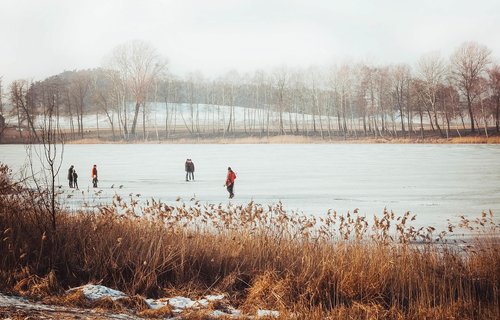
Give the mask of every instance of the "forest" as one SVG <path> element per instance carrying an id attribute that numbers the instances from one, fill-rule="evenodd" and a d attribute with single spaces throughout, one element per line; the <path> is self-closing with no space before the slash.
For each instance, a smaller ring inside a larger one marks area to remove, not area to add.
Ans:
<path id="1" fill-rule="evenodd" d="M 180 137 L 227 137 L 291 135 L 320 137 L 324 139 L 349 139 L 365 137 L 396 137 L 405 138 L 444 137 L 468 135 L 494 135 L 499 133 L 500 105 L 500 65 L 495 60 L 490 49 L 476 42 L 464 42 L 448 59 L 435 52 L 425 54 L 412 65 L 406 64 L 379 65 L 362 62 L 352 62 L 329 66 L 313 66 L 305 68 L 293 68 L 284 66 L 242 74 L 234 70 L 216 78 L 209 78 L 197 71 L 181 76 L 170 73 L 167 59 L 148 43 L 141 41 L 132 41 L 116 47 L 104 60 L 102 66 L 93 69 L 65 71 L 40 81 L 22 79 L 0 84 L 0 140 L 9 129 L 13 135 L 22 139 L 45 124 L 49 114 L 57 126 L 61 125 L 68 141 L 96 137 L 114 141 L 159 140 Z"/>

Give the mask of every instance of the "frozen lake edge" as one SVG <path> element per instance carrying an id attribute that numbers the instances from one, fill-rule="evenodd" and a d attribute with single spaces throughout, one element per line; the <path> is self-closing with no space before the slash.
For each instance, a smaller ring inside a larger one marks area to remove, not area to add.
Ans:
<path id="1" fill-rule="evenodd" d="M 195 198 L 203 203 L 228 203 L 227 192 L 223 187 L 227 166 L 233 167 L 237 174 L 234 203 L 246 204 L 251 201 L 265 205 L 281 201 L 286 209 L 316 215 L 320 215 L 330 209 L 343 213 L 357 209 L 363 215 L 381 214 L 385 208 L 400 214 L 409 211 L 417 215 L 419 223 L 437 225 L 446 223 L 446 219 L 455 219 L 461 215 L 479 216 L 482 211 L 500 212 L 500 169 L 496 161 L 500 158 L 500 145 L 467 145 L 327 144 L 96 144 L 75 145 L 69 144 L 65 148 L 61 172 L 57 180 L 67 194 L 73 194 L 66 202 L 73 203 L 78 200 L 98 203 L 108 203 L 115 194 L 125 197 L 140 194 L 141 199 L 154 198 L 168 203 L 173 202 L 179 197 L 186 201 Z M 8 164 L 16 174 L 25 161 L 26 153 L 23 145 L 0 145 L 0 162 Z M 71 163 L 78 170 L 80 189 L 86 191 L 83 195 L 67 187 L 66 171 Z M 99 166 L 100 193 L 95 197 L 90 181 L 90 167 L 95 163 Z M 195 181 L 185 182 L 184 162 L 187 158 L 192 158 L 196 166 Z"/>

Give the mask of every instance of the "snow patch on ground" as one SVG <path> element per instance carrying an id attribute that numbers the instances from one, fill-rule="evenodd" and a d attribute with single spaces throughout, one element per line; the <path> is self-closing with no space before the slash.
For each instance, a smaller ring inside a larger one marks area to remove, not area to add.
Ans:
<path id="1" fill-rule="evenodd" d="M 178 296 L 170 298 L 150 299 L 144 299 L 151 309 L 158 309 L 170 305 L 173 309 L 174 313 L 180 314 L 187 309 L 204 309 L 208 308 L 210 302 L 223 300 L 226 296 L 222 295 L 207 295 L 197 301 L 186 297 Z M 0 307 L 13 307 L 25 310 L 30 310 L 54 313 L 81 313 L 85 312 L 90 313 L 95 312 L 92 310 L 87 310 L 76 308 L 57 306 L 52 306 L 30 301 L 22 297 L 8 296 L 0 294 Z M 87 284 L 86 285 L 70 289 L 67 293 L 80 291 L 84 294 L 86 298 L 93 301 L 104 298 L 118 299 L 128 297 L 125 293 L 100 285 Z M 238 318 L 243 317 L 248 318 L 248 315 L 243 315 L 241 311 L 228 305 L 224 310 L 214 310 L 209 314 L 213 317 L 223 317 Z M 280 312 L 272 310 L 258 310 L 256 314 L 256 318 L 267 317 L 280 317 Z M 109 314 L 109 318 L 118 319 L 130 319 L 134 317 L 123 314 Z"/>
<path id="2" fill-rule="evenodd" d="M 224 295 L 208 295 L 203 298 L 198 300 L 193 300 L 189 298 L 178 296 L 171 298 L 150 299 L 146 299 L 146 303 L 153 309 L 158 309 L 168 305 L 172 306 L 174 308 L 174 312 L 179 312 L 185 309 L 190 308 L 207 308 L 210 301 L 215 301 L 224 299 Z"/>
<path id="3" fill-rule="evenodd" d="M 159 299 L 146 299 L 145 301 L 149 307 L 149 308 L 154 309 L 159 309 L 167 305 L 168 305 L 168 298 L 163 298 Z"/>
<path id="4" fill-rule="evenodd" d="M 30 314 L 29 318 L 38 319 L 95 319 L 93 318 L 102 319 L 112 319 L 127 320 L 138 319 L 138 318 L 130 315 L 119 313 L 121 314 L 114 314 L 103 312 L 97 312 L 93 310 L 79 308 L 49 305 L 31 301 L 25 298 L 16 296 L 8 296 L 0 293 L 0 308 L 7 308 L 3 310 L 5 316 L 12 308 L 16 311 L 22 310 Z M 19 319 L 16 315 L 13 319 Z"/>
<path id="5" fill-rule="evenodd" d="M 238 318 L 242 316 L 241 311 L 236 309 L 229 309 L 231 310 L 226 310 L 230 312 L 226 312 L 221 310 L 215 310 L 210 313 L 210 316 L 215 317 L 225 317 Z"/>
<path id="6" fill-rule="evenodd" d="M 70 289 L 69 291 L 81 290 L 87 299 L 92 300 L 97 300 L 103 298 L 108 297 L 114 300 L 127 297 L 127 295 L 120 291 L 116 290 L 100 285 L 87 284 L 83 286 L 75 288 Z"/>
<path id="7" fill-rule="evenodd" d="M 270 310 L 257 310 L 257 317 L 279 317 L 280 313 L 278 311 Z"/>
<path id="8" fill-rule="evenodd" d="M 197 301 L 194 301 L 189 298 L 178 296 L 179 297 L 174 297 L 169 299 L 168 303 L 175 309 L 173 310 L 180 309 L 192 308 L 195 306 L 196 302 Z"/>

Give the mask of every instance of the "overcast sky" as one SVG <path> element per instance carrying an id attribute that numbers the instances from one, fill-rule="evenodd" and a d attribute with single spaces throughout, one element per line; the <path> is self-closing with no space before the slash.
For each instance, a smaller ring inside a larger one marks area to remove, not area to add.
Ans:
<path id="1" fill-rule="evenodd" d="M 127 41 L 138 39 L 147 41 L 169 60 L 169 70 L 180 75 L 197 70 L 208 76 L 216 76 L 233 69 L 243 72 L 285 65 L 292 67 L 297 66 L 322 65 L 349 60 L 361 60 L 376 63 L 413 63 L 424 53 L 437 50 L 446 57 L 464 41 L 476 41 L 492 49 L 495 57 L 500 56 L 500 0 L 346 0 L 302 1 L 285 0 L 281 1 L 265 0 L 242 1 L 234 0 L 145 0 L 141 1 L 129 0 L 0 0 L 0 74 L 6 82 L 19 78 L 39 79 L 68 70 L 98 67 L 114 47 Z"/>

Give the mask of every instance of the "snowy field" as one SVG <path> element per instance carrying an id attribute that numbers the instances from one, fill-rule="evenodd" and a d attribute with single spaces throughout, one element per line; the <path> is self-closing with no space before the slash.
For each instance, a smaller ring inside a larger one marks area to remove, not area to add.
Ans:
<path id="1" fill-rule="evenodd" d="M 169 103 L 168 107 L 162 102 L 147 103 L 145 120 L 147 128 L 152 128 L 163 129 L 168 115 L 168 122 L 170 127 L 175 126 L 186 126 L 191 127 L 192 124 L 198 124 L 203 128 L 207 128 L 211 129 L 214 125 L 222 129 L 226 127 L 231 116 L 231 107 L 229 106 L 202 104 Z M 245 118 L 248 126 L 250 119 L 255 119 L 254 125 L 258 128 L 265 127 L 265 121 L 269 110 L 269 117 L 272 129 L 276 129 L 277 121 L 279 113 L 265 108 L 258 109 L 236 106 L 232 108 L 234 113 L 234 123 L 237 128 L 244 128 Z M 96 129 L 98 125 L 100 129 L 111 129 L 111 125 L 109 120 L 102 110 L 98 115 L 94 114 L 87 114 L 83 116 L 84 130 Z M 290 112 L 283 112 L 282 116 L 286 129 L 288 129 L 290 118 L 294 124 L 296 117 L 301 126 L 305 123 L 312 126 L 313 118 L 312 114 L 301 114 Z M 59 120 L 60 127 L 64 129 L 70 129 L 70 118 L 66 116 L 61 116 Z M 130 124 L 134 115 L 135 105 L 131 103 L 127 109 L 127 118 Z M 110 110 L 109 115 L 112 119 L 115 125 L 115 129 L 118 129 L 118 114 L 116 110 Z M 6 121 L 8 125 L 17 125 L 17 119 L 15 114 L 6 117 Z M 142 128 L 143 124 L 142 108 L 137 121 L 138 128 Z M 337 128 L 337 117 L 332 115 L 330 118 L 332 128 Z M 43 117 L 36 117 L 35 121 L 38 127 L 43 125 Z M 328 116 L 321 115 L 326 130 Z M 394 118 L 399 128 L 399 115 L 395 113 Z M 420 120 L 417 115 L 413 119 L 413 123 L 419 123 Z M 428 118 L 424 117 L 424 124 L 429 124 Z M 314 120 L 318 122 L 320 117 L 316 115 Z M 456 124 L 457 119 L 451 121 L 452 125 Z M 76 127 L 76 117 L 73 118 L 74 124 Z M 359 125 L 358 118 L 355 122 Z M 362 130 L 361 126 L 357 129 Z"/>
<path id="2" fill-rule="evenodd" d="M 462 214 L 478 217 L 482 211 L 490 209 L 500 215 L 500 145 L 378 145 L 373 144 L 277 145 L 246 145 L 109 144 L 105 145 L 65 145 L 63 164 L 58 180 L 65 191 L 64 200 L 67 206 L 79 205 L 84 202 L 91 206 L 109 202 L 115 193 L 128 198 L 129 194 L 140 194 L 140 199 L 153 198 L 175 205 L 177 197 L 188 203 L 193 197 L 204 203 L 228 203 L 227 192 L 223 186 L 228 166 L 232 167 L 237 175 L 234 203 L 247 203 L 252 200 L 262 204 L 271 204 L 281 201 L 286 209 L 320 216 L 329 209 L 344 213 L 359 208 L 359 213 L 364 215 L 381 214 L 385 206 L 399 215 L 408 210 L 417 215 L 417 225 L 446 226 L 446 219 L 456 220 Z M 8 164 L 16 174 L 26 159 L 25 147 L 21 145 L 0 145 L 0 162 Z M 67 169 L 73 163 L 79 175 L 80 192 L 67 188 Z M 196 167 L 194 182 L 185 182 L 184 162 L 187 158 L 193 159 Z M 99 167 L 99 195 L 91 189 L 90 173 L 91 167 L 95 163 Z"/>

